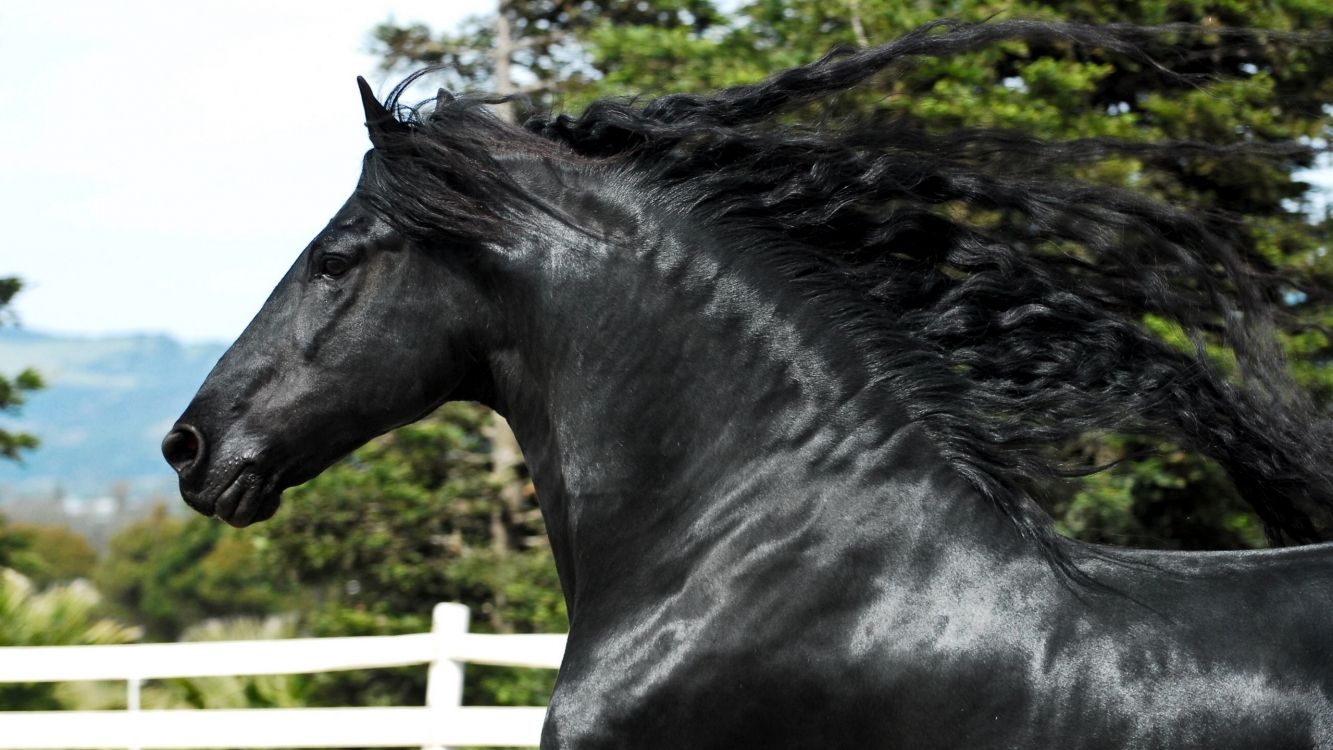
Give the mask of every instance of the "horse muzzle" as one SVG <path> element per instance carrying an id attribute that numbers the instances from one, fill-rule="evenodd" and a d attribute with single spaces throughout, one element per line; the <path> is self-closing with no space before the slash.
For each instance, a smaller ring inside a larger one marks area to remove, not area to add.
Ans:
<path id="1" fill-rule="evenodd" d="M 281 493 L 276 476 L 269 475 L 260 469 L 255 459 L 241 456 L 229 457 L 210 457 L 208 444 L 201 430 L 187 423 L 177 423 L 162 441 L 162 454 L 179 476 L 181 495 L 189 506 L 205 516 L 216 516 L 234 527 L 243 527 L 270 518 L 279 506 Z"/>

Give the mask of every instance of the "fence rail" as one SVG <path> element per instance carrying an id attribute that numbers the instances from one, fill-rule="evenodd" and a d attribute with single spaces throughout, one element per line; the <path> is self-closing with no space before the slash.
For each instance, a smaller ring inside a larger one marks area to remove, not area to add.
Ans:
<path id="1" fill-rule="evenodd" d="M 514 635 L 462 634 L 443 639 L 432 632 L 408 635 L 293 639 L 262 641 L 206 642 L 89 646 L 0 647 L 0 682 L 54 682 L 96 680 L 156 679 L 182 677 L 291 674 L 405 666 L 425 664 L 441 658 L 468 663 L 558 669 L 564 641 L 563 635 Z"/>
<path id="2" fill-rule="evenodd" d="M 469 614 L 463 604 L 437 604 L 431 633 L 392 636 L 104 646 L 0 647 L 0 683 L 126 680 L 129 689 L 126 711 L 0 712 L 0 750 L 38 750 L 48 748 L 128 748 L 135 749 L 198 748 L 433 747 L 445 745 L 537 745 L 545 709 L 537 707 L 461 707 L 463 663 L 557 669 L 564 651 L 564 635 L 496 635 L 467 633 Z M 138 690 L 144 679 L 183 677 L 289 674 L 429 664 L 426 707 L 257 709 L 139 710 Z"/>
<path id="3" fill-rule="evenodd" d="M 545 714 L 543 708 L 471 707 L 448 710 L 422 707 L 379 708 L 220 709 L 188 710 L 9 712 L 0 719 L 0 747 L 45 750 L 51 748 L 313 748 L 426 747 L 444 745 L 494 746 L 536 746 Z"/>

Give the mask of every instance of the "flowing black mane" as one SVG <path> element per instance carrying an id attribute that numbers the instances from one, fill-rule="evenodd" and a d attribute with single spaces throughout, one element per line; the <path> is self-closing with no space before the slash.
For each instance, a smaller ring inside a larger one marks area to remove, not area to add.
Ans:
<path id="1" fill-rule="evenodd" d="M 880 75 L 893 75 L 914 57 L 958 54 L 999 40 L 1024 39 L 1094 47 L 1147 64 L 1169 28 L 1097 27 L 1017 21 L 985 24 L 939 22 L 876 49 L 836 51 L 815 63 L 708 96 L 672 95 L 646 101 L 598 100 L 581 115 L 532 116 L 521 129 L 497 121 L 475 99 L 447 97 L 414 108 L 400 105 L 404 81 L 387 102 L 400 119 L 368 157 L 362 191 L 396 223 L 415 235 L 485 241 L 503 231 L 514 207 L 534 203 L 506 174 L 502 159 L 515 152 L 590 159 L 634 176 L 726 234 L 746 237 L 747 253 L 772 249 L 794 282 L 845 312 L 838 323 L 874 354 L 876 376 L 932 435 L 944 455 L 1027 534 L 1062 559 L 1047 519 L 1030 511 L 1024 496 L 1043 479 L 1094 470 L 1058 465 L 1051 448 L 1085 433 L 1125 432 L 1171 440 L 1218 460 L 1278 543 L 1304 543 L 1327 538 L 1333 502 L 1333 431 L 1293 383 L 1276 341 L 1278 273 L 1229 241 L 1223 224 L 1124 191 L 1071 180 L 1070 165 L 1127 152 L 1145 160 L 1237 151 L 1305 164 L 1311 151 L 1296 145 L 1141 144 L 1098 139 L 1059 143 L 984 129 L 932 134 L 901 118 L 811 125 L 798 116 L 815 103 Z M 1193 352 L 1169 345 L 1144 325 L 1145 314 L 1176 325 L 1197 344 Z M 1204 353 L 1204 340 L 1223 341 L 1235 355 L 1235 372 L 1225 372 Z"/>

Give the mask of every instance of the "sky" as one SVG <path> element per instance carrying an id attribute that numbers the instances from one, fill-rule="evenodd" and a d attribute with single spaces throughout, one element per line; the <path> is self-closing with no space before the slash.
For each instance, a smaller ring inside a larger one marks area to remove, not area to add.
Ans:
<path id="1" fill-rule="evenodd" d="M 469 13 L 486 12 L 496 0 L 287 1 L 5 0 L 0 12 L 0 156 L 0 277 L 19 276 L 27 284 L 14 303 L 20 324 L 31 330 L 83 334 L 164 332 L 188 341 L 230 341 L 236 337 L 307 242 L 353 189 L 367 142 L 354 77 L 363 74 L 384 94 L 398 76 L 382 74 L 369 50 L 369 31 L 383 20 L 423 21 L 436 29 L 450 28 Z M 1323 170 L 1320 181 L 1333 186 L 1333 170 Z"/>
<path id="2" fill-rule="evenodd" d="M 70 333 L 165 332 L 190 341 L 235 339 L 306 243 L 339 207 L 355 185 L 362 154 L 368 146 L 354 77 L 364 75 L 384 94 L 398 78 L 381 72 L 369 50 L 371 29 L 387 19 L 424 22 L 437 29 L 452 27 L 467 14 L 487 11 L 495 0 L 393 0 L 389 2 L 210 0 L 62 0 L 7 0 L 0 5 L 0 175 L 0 277 L 17 276 L 26 282 L 13 307 L 26 329 Z"/>

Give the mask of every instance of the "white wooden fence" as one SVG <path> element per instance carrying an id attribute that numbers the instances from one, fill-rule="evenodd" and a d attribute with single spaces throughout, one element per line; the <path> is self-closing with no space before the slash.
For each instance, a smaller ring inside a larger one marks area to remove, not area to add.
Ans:
<path id="1" fill-rule="evenodd" d="M 493 635 L 468 633 L 469 613 L 463 604 L 437 604 L 431 633 L 391 636 L 98 646 L 0 647 L 0 683 L 58 682 L 92 680 L 126 680 L 129 690 L 126 711 L 0 711 L 0 750 L 74 749 L 436 747 L 448 745 L 499 746 L 536 746 L 545 712 L 541 707 L 461 707 L 463 663 L 556 669 L 560 665 L 565 643 L 564 635 Z M 426 706 L 220 710 L 141 710 L 138 691 L 143 680 L 182 677 L 290 674 L 416 665 L 429 664 Z"/>

